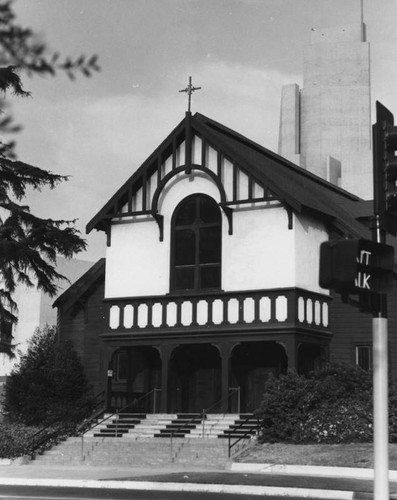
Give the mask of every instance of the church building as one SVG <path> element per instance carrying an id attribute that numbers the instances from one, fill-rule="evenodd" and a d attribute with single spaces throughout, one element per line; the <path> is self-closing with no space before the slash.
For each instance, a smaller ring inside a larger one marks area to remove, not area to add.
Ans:
<path id="1" fill-rule="evenodd" d="M 86 229 L 104 231 L 107 241 L 106 259 L 102 259 L 57 300 L 60 340 L 71 339 L 83 360 L 89 380 L 97 392 L 106 389 L 110 406 L 119 408 L 133 400 L 148 395 L 145 411 L 179 413 L 199 412 L 206 408 L 213 412 L 250 412 L 259 406 L 266 378 L 292 370 L 305 374 L 327 361 L 351 363 L 369 371 L 372 367 L 372 340 L 371 317 L 319 287 L 319 251 L 321 242 L 336 238 L 371 238 L 370 221 L 373 214 L 369 47 L 362 18 L 360 23 L 312 31 L 310 45 L 305 49 L 302 90 L 295 84 L 283 87 L 278 155 L 208 117 L 188 112 L 179 124 L 93 218 Z M 389 301 L 390 361 L 397 357 L 397 343 L 392 335 L 397 326 L 397 292 L 392 293 Z M 390 364 L 390 375 L 397 380 L 397 366 Z"/>
<path id="2" fill-rule="evenodd" d="M 110 406 L 119 407 L 150 393 L 145 411 L 190 413 L 208 409 L 214 412 L 246 412 L 254 410 L 261 401 L 264 382 L 270 374 L 285 373 L 290 370 L 306 373 L 329 359 L 332 337 L 330 307 L 332 299 L 327 291 L 318 287 L 320 243 L 334 237 L 371 237 L 366 224 L 369 207 L 361 199 L 203 115 L 187 112 L 184 118 L 87 225 L 87 231 L 104 231 L 107 241 L 106 259 L 101 260 L 57 300 L 60 339 L 72 339 L 84 363 L 89 380 L 97 391 L 107 388 Z"/>

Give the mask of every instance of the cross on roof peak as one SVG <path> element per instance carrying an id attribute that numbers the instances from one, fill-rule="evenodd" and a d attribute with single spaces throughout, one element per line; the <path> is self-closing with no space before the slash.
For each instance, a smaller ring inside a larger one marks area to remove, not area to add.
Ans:
<path id="1" fill-rule="evenodd" d="M 189 82 L 186 88 L 178 91 L 181 92 L 186 92 L 188 95 L 188 113 L 190 113 L 191 107 L 191 96 L 194 91 L 199 90 L 203 87 L 194 87 L 192 84 L 192 78 L 190 75 L 189 80 Z"/>

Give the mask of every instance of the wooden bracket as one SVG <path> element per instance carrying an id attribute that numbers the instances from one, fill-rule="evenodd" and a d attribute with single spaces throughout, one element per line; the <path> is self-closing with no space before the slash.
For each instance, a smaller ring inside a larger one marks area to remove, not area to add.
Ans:
<path id="1" fill-rule="evenodd" d="M 227 218 L 229 227 L 228 234 L 231 235 L 233 234 L 233 211 L 230 207 L 224 206 L 226 205 L 221 204 L 221 207 L 225 214 Z"/>
<path id="2" fill-rule="evenodd" d="M 156 222 L 159 228 L 159 241 L 161 241 L 162 242 L 164 238 L 164 216 L 157 213 L 152 213 L 152 215 Z"/>

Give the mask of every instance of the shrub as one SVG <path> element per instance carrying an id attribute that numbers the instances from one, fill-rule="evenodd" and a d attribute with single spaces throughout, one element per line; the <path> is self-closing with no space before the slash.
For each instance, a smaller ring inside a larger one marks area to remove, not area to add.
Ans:
<path id="1" fill-rule="evenodd" d="M 43 452 L 61 441 L 70 435 L 74 434 L 75 428 L 73 424 L 58 426 L 50 426 L 44 429 L 36 426 L 29 426 L 19 423 L 0 423 L 0 430 L 1 437 L 0 444 L 0 458 L 7 458 L 12 459 L 26 455 L 30 455 Z"/>
<path id="2" fill-rule="evenodd" d="M 24 454 L 24 448 L 28 442 L 32 439 L 33 435 L 40 429 L 37 427 L 29 427 L 22 424 L 9 424 L 1 423 L 0 428 L 1 437 L 0 444 L 0 458 L 15 458 Z"/>
<path id="3" fill-rule="evenodd" d="M 281 441 L 299 443 L 335 443 L 361 441 L 369 441 L 372 437 L 372 379 L 371 374 L 353 366 L 347 365 L 329 365 L 306 376 L 289 373 L 278 378 L 272 377 L 265 384 L 264 397 L 257 414 L 261 422 L 261 440 L 271 442 Z"/>
<path id="4" fill-rule="evenodd" d="M 300 442 L 307 443 L 338 443 L 361 442 L 369 442 L 372 438 L 372 412 L 371 405 L 367 403 L 349 399 L 350 400 L 342 400 L 337 404 L 324 404 L 313 410 L 305 421 L 300 423 L 300 427 L 295 435 L 295 439 Z"/>
<path id="5" fill-rule="evenodd" d="M 47 327 L 42 331 L 37 329 L 29 343 L 27 353 L 22 355 L 20 361 L 7 379 L 5 386 L 4 403 L 4 409 L 11 421 L 31 425 L 39 425 L 43 426 L 57 422 L 76 422 L 88 415 L 92 407 L 92 400 L 82 364 L 70 343 L 58 344 L 55 327 Z"/>

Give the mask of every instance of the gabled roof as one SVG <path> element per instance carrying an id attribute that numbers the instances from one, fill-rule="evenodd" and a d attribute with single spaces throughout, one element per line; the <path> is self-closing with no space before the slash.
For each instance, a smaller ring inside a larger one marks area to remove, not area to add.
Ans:
<path id="1" fill-rule="evenodd" d="M 87 233 L 94 229 L 107 230 L 111 219 L 120 216 L 147 214 L 157 217 L 156 192 L 151 199 L 147 198 L 145 186 L 149 178 L 155 176 L 157 180 L 157 191 L 162 189 L 167 180 L 161 172 L 161 164 L 170 156 L 175 157 L 177 148 L 181 146 L 185 146 L 185 166 L 179 170 L 205 167 L 191 163 L 190 142 L 192 136 L 199 136 L 204 144 L 208 144 L 247 175 L 251 183 L 255 182 L 263 188 L 270 198 L 279 200 L 292 210 L 299 213 L 305 212 L 320 215 L 340 233 L 358 237 L 369 237 L 368 229 L 356 219 L 369 216 L 369 203 L 365 203 L 356 196 L 322 179 L 219 123 L 198 113 L 192 116 L 188 113 L 178 125 L 87 225 Z M 141 187 L 143 192 L 141 195 L 142 203 L 141 209 L 133 211 L 131 198 Z M 179 171 L 173 158 L 172 170 Z M 224 205 L 230 205 L 224 200 Z"/>
<path id="2" fill-rule="evenodd" d="M 84 296 L 84 294 L 90 291 L 93 284 L 98 280 L 104 278 L 105 274 L 105 258 L 102 258 L 97 262 L 84 274 L 53 302 L 53 307 L 58 307 L 62 306 L 66 311 L 69 308 Z"/>

